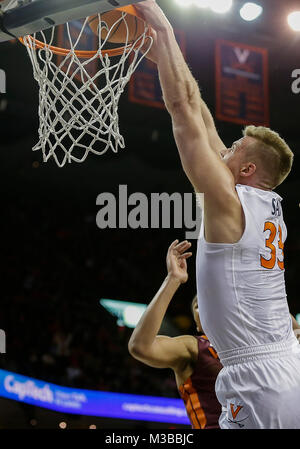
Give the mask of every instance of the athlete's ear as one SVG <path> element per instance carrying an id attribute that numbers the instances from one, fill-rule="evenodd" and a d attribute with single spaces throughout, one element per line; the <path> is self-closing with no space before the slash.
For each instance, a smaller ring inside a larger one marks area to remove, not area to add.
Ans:
<path id="1" fill-rule="evenodd" d="M 252 175 L 256 172 L 256 166 L 254 163 L 250 162 L 243 164 L 243 165 L 240 170 L 240 176 L 244 177 L 248 177 Z"/>

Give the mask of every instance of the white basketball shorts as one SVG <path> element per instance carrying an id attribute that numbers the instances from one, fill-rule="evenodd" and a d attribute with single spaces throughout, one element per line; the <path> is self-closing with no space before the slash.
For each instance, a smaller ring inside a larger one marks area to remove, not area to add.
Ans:
<path id="1" fill-rule="evenodd" d="M 300 345 L 295 337 L 284 343 L 274 343 L 263 346 L 248 347 L 237 350 L 218 353 L 223 366 L 217 378 L 216 387 L 217 398 L 222 406 L 222 411 L 219 421 L 220 429 L 300 429 Z"/>

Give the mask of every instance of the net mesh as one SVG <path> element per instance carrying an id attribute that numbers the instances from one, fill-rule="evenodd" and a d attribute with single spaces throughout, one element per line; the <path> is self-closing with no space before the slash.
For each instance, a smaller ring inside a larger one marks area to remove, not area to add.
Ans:
<path id="1" fill-rule="evenodd" d="M 38 48 L 37 35 L 23 37 L 23 41 L 29 54 L 33 67 L 34 77 L 39 85 L 39 142 L 33 147 L 33 151 L 42 150 L 44 163 L 52 157 L 60 168 L 67 162 L 83 162 L 90 153 L 101 155 L 105 153 L 110 149 L 114 152 L 125 147 L 124 139 L 120 133 L 118 109 L 120 97 L 132 74 L 150 49 L 152 44 L 152 39 L 149 35 L 146 23 L 142 34 L 133 42 L 129 41 L 130 32 L 125 18 L 127 14 L 122 12 L 121 17 L 109 28 L 99 13 L 98 16 L 99 23 L 97 37 L 97 51 L 91 53 L 88 57 L 82 58 L 80 52 L 80 43 L 84 38 L 85 33 L 91 33 L 88 23 L 89 18 L 83 19 L 81 28 L 75 37 L 71 29 L 71 23 L 66 23 L 64 31 L 69 47 L 65 55 L 57 57 L 52 47 L 56 37 L 56 30 L 54 26 L 48 33 L 42 32 L 38 33 L 39 39 L 43 44 L 43 48 Z M 122 45 L 122 54 L 118 56 L 111 56 L 105 52 L 111 36 L 119 25 L 123 20 L 126 28 L 126 40 Z M 105 39 L 101 39 L 103 26 L 107 32 Z M 139 51 L 143 46 L 143 53 Z"/>

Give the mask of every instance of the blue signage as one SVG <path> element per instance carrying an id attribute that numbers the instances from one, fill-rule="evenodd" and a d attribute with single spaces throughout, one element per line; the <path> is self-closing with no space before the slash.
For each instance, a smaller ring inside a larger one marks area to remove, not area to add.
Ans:
<path id="1" fill-rule="evenodd" d="M 63 413 L 97 416 L 123 419 L 184 424 L 190 425 L 184 405 L 181 399 L 177 399 L 106 392 L 80 389 L 76 389 L 60 386 L 0 369 L 0 397 L 3 397 Z"/>

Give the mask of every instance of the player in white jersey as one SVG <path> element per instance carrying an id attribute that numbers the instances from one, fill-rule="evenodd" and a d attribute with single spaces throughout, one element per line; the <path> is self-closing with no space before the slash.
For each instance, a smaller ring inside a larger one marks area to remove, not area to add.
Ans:
<path id="1" fill-rule="evenodd" d="M 157 63 L 165 104 L 172 118 L 173 131 L 184 170 L 197 192 L 204 192 L 204 210 L 202 227 L 198 242 L 197 261 L 197 289 L 200 315 L 204 331 L 218 353 L 223 366 L 216 383 L 216 394 L 222 406 L 222 412 L 219 422 L 221 428 L 300 428 L 300 347 L 293 333 L 285 292 L 283 248 L 287 233 L 282 214 L 281 197 L 272 190 L 284 181 L 292 167 L 293 153 L 283 139 L 276 133 L 267 128 L 250 126 L 245 129 L 243 137 L 227 149 L 218 135 L 211 115 L 201 97 L 199 88 L 188 67 L 176 42 L 173 30 L 165 16 L 154 0 L 146 0 L 137 6 L 153 29 L 152 35 L 154 42 L 151 52 L 146 56 Z"/>

